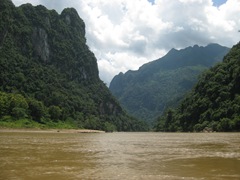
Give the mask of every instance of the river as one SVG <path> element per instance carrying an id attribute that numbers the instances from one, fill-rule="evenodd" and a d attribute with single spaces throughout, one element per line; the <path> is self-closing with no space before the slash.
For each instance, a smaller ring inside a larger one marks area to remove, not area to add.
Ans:
<path id="1" fill-rule="evenodd" d="M 97 179 L 128 179 L 132 180 L 145 179 L 165 179 L 170 180 L 174 179 L 205 180 L 228 180 L 240 180 L 240 133 L 138 133 L 89 133 L 27 132 L 0 132 L 0 179 L 5 180 L 26 180 L 30 179 L 39 180 L 56 180 Z"/>

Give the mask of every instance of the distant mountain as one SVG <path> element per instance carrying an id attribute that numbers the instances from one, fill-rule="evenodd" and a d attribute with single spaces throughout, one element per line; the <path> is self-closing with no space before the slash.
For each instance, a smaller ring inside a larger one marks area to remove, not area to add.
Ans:
<path id="1" fill-rule="evenodd" d="M 198 75 L 218 62 L 222 61 L 223 57 L 229 50 L 229 48 L 221 46 L 217 44 L 210 44 L 204 48 L 197 45 L 180 50 L 172 49 L 163 57 L 157 60 L 148 63 L 139 68 L 137 71 L 129 71 L 124 74 L 122 73 L 114 77 L 109 87 L 114 96 L 119 100 L 129 113 L 148 122 L 150 122 L 163 113 L 166 108 L 176 106 L 183 97 L 193 86 L 197 81 Z"/>
<path id="2" fill-rule="evenodd" d="M 224 58 L 223 62 L 216 65 L 209 70 L 203 73 L 195 86 L 189 95 L 184 98 L 184 99 L 176 109 L 170 109 L 166 112 L 164 116 L 158 119 L 158 123 L 156 127 L 157 131 L 182 131 L 186 132 L 191 131 L 240 131 L 240 43 L 237 43 Z"/>
<path id="3" fill-rule="evenodd" d="M 37 125 L 42 127 L 53 126 L 59 124 L 76 128 L 89 128 L 96 129 L 125 131 L 140 130 L 144 128 L 142 123 L 126 114 L 115 98 L 111 94 L 109 90 L 99 78 L 96 58 L 86 45 L 85 32 L 85 25 L 75 9 L 71 8 L 64 9 L 60 15 L 54 10 L 49 10 L 40 5 L 35 7 L 30 4 L 26 4 L 16 8 L 10 0 L 1 0 L 0 7 L 0 110 L 0 125 L 9 125 L 16 127 L 18 122 L 27 127 Z"/>

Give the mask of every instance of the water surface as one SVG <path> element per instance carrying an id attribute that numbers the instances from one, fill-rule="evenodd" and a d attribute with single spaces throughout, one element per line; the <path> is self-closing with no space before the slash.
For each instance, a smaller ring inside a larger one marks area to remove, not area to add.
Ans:
<path id="1" fill-rule="evenodd" d="M 228 179 L 235 180 L 240 179 L 240 133 L 98 133 L 94 134 L 66 133 L 13 132 L 0 132 L 0 179 L 43 179 L 47 180 L 84 179 L 189 179 L 224 180 Z"/>

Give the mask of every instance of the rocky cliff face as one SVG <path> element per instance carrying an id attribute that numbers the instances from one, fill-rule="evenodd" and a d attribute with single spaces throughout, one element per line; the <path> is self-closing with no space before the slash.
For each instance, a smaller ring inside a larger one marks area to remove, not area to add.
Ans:
<path id="1" fill-rule="evenodd" d="M 32 55 L 37 59 L 45 63 L 54 65 L 61 69 L 63 73 L 68 73 L 68 76 L 72 79 L 74 79 L 80 82 L 87 81 L 91 82 L 92 81 L 99 80 L 98 74 L 98 70 L 96 61 L 95 57 L 89 50 L 86 44 L 85 33 L 85 25 L 82 19 L 78 15 L 75 9 L 71 8 L 64 9 L 60 15 L 54 10 L 50 11 L 41 5 L 34 7 L 30 4 L 26 4 L 19 7 L 18 10 L 22 16 L 21 20 L 23 25 L 24 35 L 23 33 L 19 34 L 19 38 L 25 41 L 23 45 L 23 50 L 27 50 L 30 51 L 30 55 Z M 29 47 L 26 47 L 26 43 L 30 45 Z"/>
<path id="2" fill-rule="evenodd" d="M 31 100 L 28 104 L 28 109 L 22 110 L 30 118 L 40 122 L 53 119 L 63 121 L 70 121 L 76 123 L 80 127 L 104 129 L 106 122 L 111 125 L 117 130 L 133 130 L 134 124 L 138 122 L 126 114 L 105 85 L 99 78 L 98 73 L 97 60 L 86 44 L 85 31 L 85 25 L 75 9 L 71 8 L 64 9 L 60 15 L 54 10 L 49 10 L 40 5 L 35 7 L 30 4 L 25 4 L 16 8 L 10 0 L 1 0 L 0 7 L 0 90 L 7 93 L 20 94 L 26 99 L 30 98 Z"/>
<path id="3" fill-rule="evenodd" d="M 45 30 L 41 28 L 36 28 L 36 26 L 33 30 L 32 40 L 34 53 L 36 56 L 41 57 L 39 58 L 45 62 L 48 62 L 49 60 L 50 50 L 48 42 L 48 35 Z"/>

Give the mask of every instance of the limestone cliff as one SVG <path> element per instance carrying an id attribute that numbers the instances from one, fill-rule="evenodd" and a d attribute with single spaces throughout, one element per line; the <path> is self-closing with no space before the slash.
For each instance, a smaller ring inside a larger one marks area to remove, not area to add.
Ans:
<path id="1" fill-rule="evenodd" d="M 50 121 L 66 121 L 74 123 L 79 127 L 99 129 L 105 129 L 110 126 L 112 128 L 118 130 L 138 130 L 138 121 L 128 116 L 111 94 L 103 82 L 99 79 L 97 61 L 95 57 L 86 44 L 85 31 L 85 25 L 75 9 L 71 8 L 65 8 L 60 15 L 54 10 L 48 10 L 43 5 L 34 6 L 28 3 L 16 8 L 10 0 L 1 0 L 0 7 L 0 91 L 5 93 L 0 95 L 6 97 L 11 97 L 20 94 L 26 102 L 28 106 L 20 107 L 17 102 L 5 107 L 6 111 L 0 113 L 0 119 L 7 115 L 27 118 L 32 119 L 40 123 L 44 123 Z"/>

